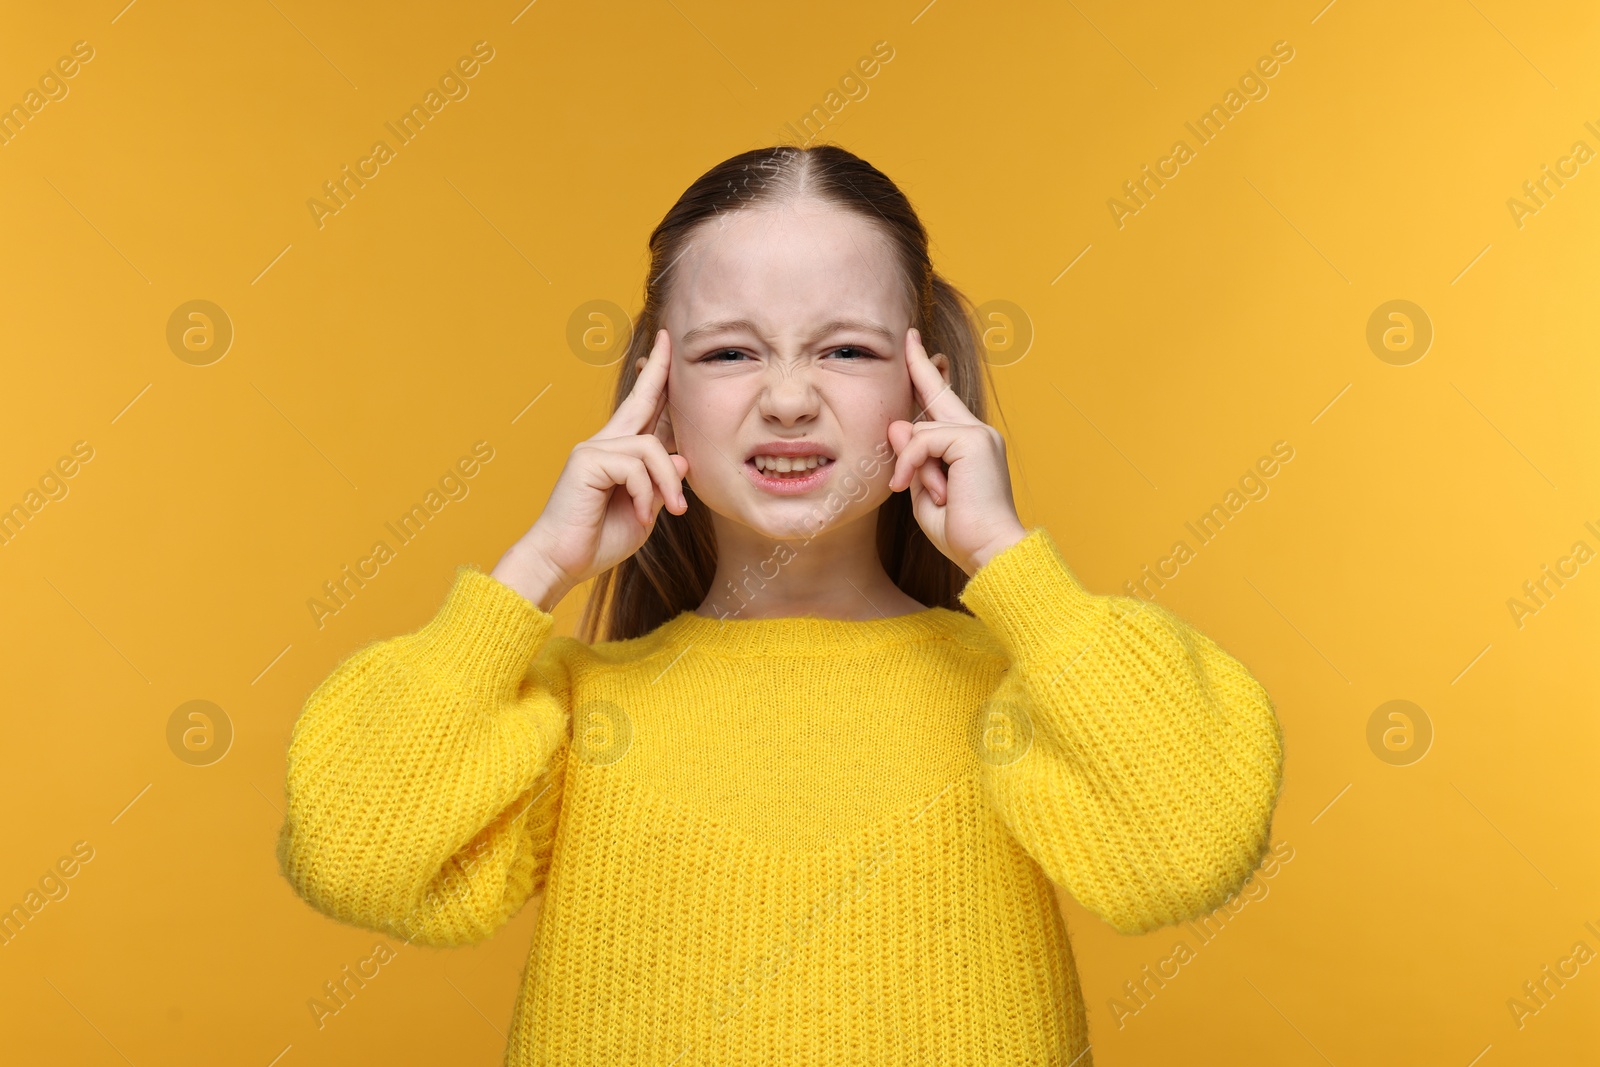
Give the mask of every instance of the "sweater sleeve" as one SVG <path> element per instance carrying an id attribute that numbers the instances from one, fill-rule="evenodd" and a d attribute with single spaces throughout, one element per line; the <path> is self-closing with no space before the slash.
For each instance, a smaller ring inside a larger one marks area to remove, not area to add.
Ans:
<path id="1" fill-rule="evenodd" d="M 276 847 L 280 868 L 297 893 L 318 910 L 336 919 L 422 944 L 449 946 L 480 942 L 509 920 L 544 883 L 553 845 L 569 734 L 569 681 L 564 662 L 552 647 L 553 617 L 500 581 L 470 566 L 461 566 L 438 614 L 414 632 L 369 644 L 346 657 L 311 693 L 292 729 L 287 755 L 287 812 Z"/>
<path id="2" fill-rule="evenodd" d="M 1038 527 L 978 568 L 960 598 L 993 633 L 1010 665 L 978 717 L 975 739 L 984 794 L 1010 831 L 1053 881 L 1123 934 L 1141 933 L 1213 911 L 1241 888 L 1263 857 L 1282 780 L 1282 731 L 1268 694 L 1241 663 L 1164 607 L 1134 596 L 1089 594 L 1071 573 L 1046 529 Z"/>

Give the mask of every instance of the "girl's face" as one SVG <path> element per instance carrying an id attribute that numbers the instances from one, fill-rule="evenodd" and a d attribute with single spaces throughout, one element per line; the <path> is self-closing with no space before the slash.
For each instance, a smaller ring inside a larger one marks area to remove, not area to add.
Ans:
<path id="1" fill-rule="evenodd" d="M 698 497 L 716 514 L 771 539 L 805 538 L 873 512 L 888 498 L 895 457 L 886 435 L 890 422 L 917 416 L 904 348 L 911 315 L 903 280 L 886 240 L 871 225 L 852 213 L 804 199 L 782 207 L 741 210 L 701 225 L 686 251 L 670 269 L 677 272 L 663 320 L 672 348 L 666 417 L 677 452 L 690 461 L 686 479 Z M 800 481 L 786 484 L 760 471 L 752 457 L 770 454 L 772 442 L 796 443 L 831 460 Z"/>

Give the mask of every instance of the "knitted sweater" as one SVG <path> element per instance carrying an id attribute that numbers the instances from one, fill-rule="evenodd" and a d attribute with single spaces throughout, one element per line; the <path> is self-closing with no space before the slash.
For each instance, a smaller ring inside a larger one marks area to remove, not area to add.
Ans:
<path id="1" fill-rule="evenodd" d="M 685 610 L 644 637 L 592 644 L 553 634 L 554 618 L 495 578 L 464 564 L 436 616 L 415 631 L 352 652 L 310 695 L 291 733 L 279 864 L 294 889 L 319 911 L 348 923 L 436 947 L 487 939 L 541 889 L 547 894 L 513 1013 L 508 1065 L 873 1064 L 1091 1065 L 1083 997 L 1052 881 L 1120 932 L 1138 933 L 1210 912 L 1239 890 L 1266 851 L 1282 770 L 1281 729 L 1266 691 L 1237 660 L 1161 605 L 1085 591 L 1042 526 L 984 563 L 960 593 L 972 616 L 942 607 L 864 621 L 805 617 L 717 620 Z"/>

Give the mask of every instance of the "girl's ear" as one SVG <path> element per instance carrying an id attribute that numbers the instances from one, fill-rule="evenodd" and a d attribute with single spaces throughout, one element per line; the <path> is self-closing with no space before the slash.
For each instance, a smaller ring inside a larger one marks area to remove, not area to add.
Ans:
<path id="1" fill-rule="evenodd" d="M 668 405 L 663 407 L 662 414 L 658 421 L 655 434 L 663 443 L 668 453 L 673 453 L 677 451 L 674 433 L 670 416 L 670 399 Z"/>

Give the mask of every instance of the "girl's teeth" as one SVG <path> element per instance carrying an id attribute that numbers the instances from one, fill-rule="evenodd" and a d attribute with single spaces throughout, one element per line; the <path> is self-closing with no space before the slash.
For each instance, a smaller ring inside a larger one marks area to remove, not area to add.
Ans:
<path id="1" fill-rule="evenodd" d="M 831 461 L 819 456 L 799 457 L 779 457 L 757 456 L 753 461 L 759 470 L 771 475 L 790 473 L 804 474 Z"/>

